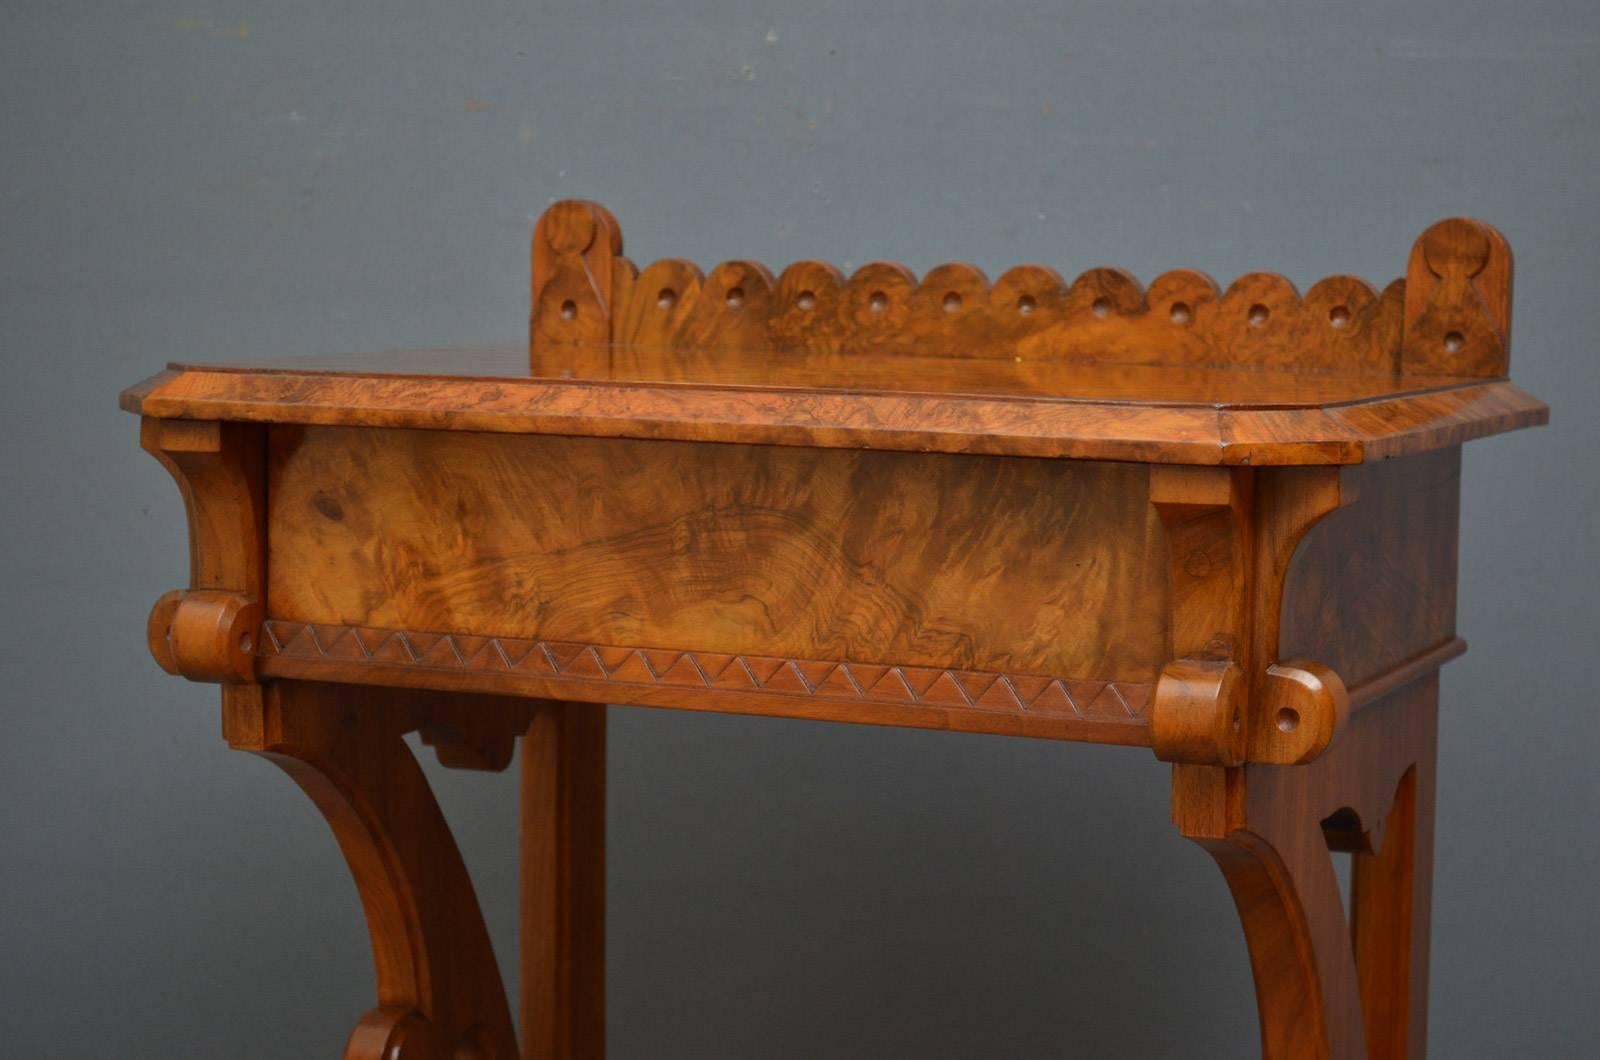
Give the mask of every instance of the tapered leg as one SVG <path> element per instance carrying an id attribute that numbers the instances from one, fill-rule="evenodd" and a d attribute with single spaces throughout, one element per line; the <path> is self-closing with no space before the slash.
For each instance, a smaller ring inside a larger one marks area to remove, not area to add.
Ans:
<path id="1" fill-rule="evenodd" d="M 1181 765 L 1174 769 L 1174 816 L 1182 831 L 1212 853 L 1230 886 L 1244 928 L 1256 984 L 1263 1055 L 1268 1060 L 1348 1060 L 1422 1057 L 1426 1016 L 1428 894 L 1431 881 L 1432 801 L 1437 699 L 1437 676 L 1418 682 L 1360 710 L 1324 756 L 1303 766 L 1246 766 L 1234 769 Z M 1347 924 L 1329 849 L 1354 852 L 1353 916 Z"/>
<path id="2" fill-rule="evenodd" d="M 606 707 L 579 703 L 542 703 L 536 707 L 524 740 L 522 763 L 522 1027 L 524 1060 L 602 1060 L 605 1052 L 604 987 Z"/>
<path id="3" fill-rule="evenodd" d="M 346 1060 L 513 1060 L 517 1049 L 502 983 L 471 881 L 447 825 L 404 734 L 425 724 L 443 697 L 391 689 L 281 682 L 265 686 L 231 685 L 224 692 L 224 734 L 233 747 L 256 752 L 283 768 L 315 802 L 330 824 L 354 876 L 367 919 L 376 970 L 378 1006 L 360 1019 L 345 1048 Z M 472 708 L 458 696 L 454 706 Z"/>

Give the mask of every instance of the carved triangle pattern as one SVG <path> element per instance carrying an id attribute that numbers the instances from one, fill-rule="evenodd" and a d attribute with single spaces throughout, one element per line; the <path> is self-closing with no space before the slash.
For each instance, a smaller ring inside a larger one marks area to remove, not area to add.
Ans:
<path id="1" fill-rule="evenodd" d="M 806 698 L 1073 717 L 1109 724 L 1144 724 L 1153 688 L 1149 683 L 1101 680 L 759 656 L 413 631 L 267 620 L 258 639 L 260 656 L 431 670 L 524 674 L 549 679 L 758 692 Z"/>

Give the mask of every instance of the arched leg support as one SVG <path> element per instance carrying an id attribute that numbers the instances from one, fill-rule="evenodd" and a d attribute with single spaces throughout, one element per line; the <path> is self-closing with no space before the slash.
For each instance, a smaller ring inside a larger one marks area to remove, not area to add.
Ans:
<path id="1" fill-rule="evenodd" d="M 240 685 L 224 689 L 224 734 L 233 747 L 259 753 L 285 770 L 315 802 L 331 826 L 353 874 L 366 915 L 376 970 L 378 1006 L 359 1020 L 345 1047 L 347 1060 L 516 1060 L 516 1043 L 503 986 L 471 881 L 440 809 L 403 735 L 425 723 L 440 696 L 389 689 L 282 682 L 264 686 Z"/>
<path id="2" fill-rule="evenodd" d="M 1428 896 L 1431 883 L 1432 799 L 1437 697 L 1437 676 L 1420 681 L 1360 710 L 1324 756 L 1306 765 L 1222 767 L 1179 765 L 1174 770 L 1174 817 L 1181 830 L 1213 854 L 1230 887 L 1243 925 L 1256 984 L 1263 1055 L 1267 1060 L 1393 1060 L 1423 1057 L 1426 1013 Z M 1347 922 L 1329 849 L 1353 852 L 1352 916 Z"/>

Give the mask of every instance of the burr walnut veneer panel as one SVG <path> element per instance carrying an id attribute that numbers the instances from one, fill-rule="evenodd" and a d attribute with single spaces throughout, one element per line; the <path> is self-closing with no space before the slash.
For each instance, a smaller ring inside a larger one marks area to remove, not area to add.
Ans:
<path id="1" fill-rule="evenodd" d="M 1455 635 L 1457 552 L 1461 451 L 1457 448 L 1347 470 L 1357 501 L 1334 512 L 1308 534 L 1290 564 L 1281 619 L 1281 653 L 1286 657 L 1315 657 L 1332 667 L 1353 688 L 1411 657 L 1452 641 Z"/>
<path id="2" fill-rule="evenodd" d="M 1147 682 L 1165 660 L 1166 568 L 1162 530 L 1148 502 L 1148 469 L 1142 465 L 611 439 L 279 426 L 269 436 L 269 616 L 288 621 L 643 647 Z"/>

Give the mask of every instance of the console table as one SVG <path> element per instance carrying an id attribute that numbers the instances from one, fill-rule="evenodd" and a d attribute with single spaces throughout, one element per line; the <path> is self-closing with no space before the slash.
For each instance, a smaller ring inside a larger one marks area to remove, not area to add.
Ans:
<path id="1" fill-rule="evenodd" d="M 775 277 L 757 262 L 631 264 L 615 217 L 596 203 L 566 200 L 548 208 L 534 230 L 528 344 L 247 364 L 178 365 L 122 393 L 122 407 L 141 416 L 141 443 L 176 479 L 189 515 L 190 584 L 159 599 L 148 624 L 152 654 L 169 673 L 220 685 L 225 739 L 281 765 L 325 813 L 360 889 L 377 970 L 376 1006 L 357 1021 L 343 1055 L 354 1060 L 597 1058 L 604 1056 L 605 703 L 732 712 L 1143 746 L 1172 765 L 1172 818 L 1219 863 L 1238 906 L 1255 975 L 1263 1055 L 1279 1060 L 1422 1057 L 1424 1050 L 1438 667 L 1464 650 L 1454 625 L 1461 443 L 1548 420 L 1546 408 L 1507 381 L 1513 262 L 1500 233 L 1468 218 L 1438 222 L 1415 242 L 1403 277 L 1380 291 L 1349 275 L 1325 278 L 1303 294 L 1275 273 L 1246 274 L 1223 291 L 1202 272 L 1170 271 L 1146 287 L 1119 269 L 1095 268 L 1069 283 L 1042 266 L 1015 267 L 992 283 L 974 266 L 945 264 L 919 280 L 901 265 L 796 263 Z M 448 767 L 504 770 L 522 740 L 521 1051 L 476 897 L 447 825 L 403 736 L 415 731 Z M 1348 919 L 1330 854 L 1353 857 Z"/>

